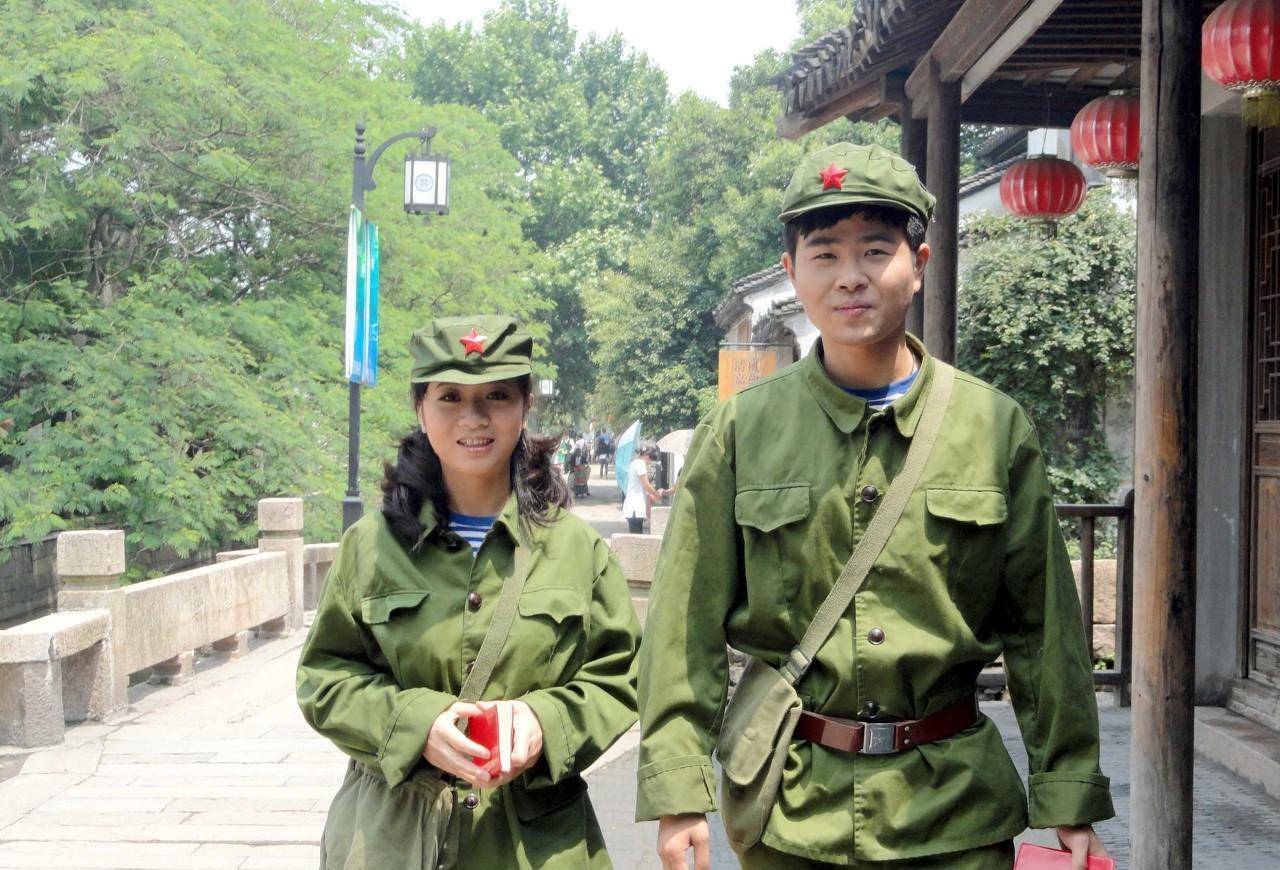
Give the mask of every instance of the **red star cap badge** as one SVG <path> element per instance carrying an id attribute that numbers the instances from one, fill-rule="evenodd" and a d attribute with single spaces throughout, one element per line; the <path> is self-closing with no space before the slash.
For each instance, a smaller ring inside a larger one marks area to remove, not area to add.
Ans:
<path id="1" fill-rule="evenodd" d="M 824 169 L 818 173 L 823 183 L 823 190 L 832 189 L 842 189 L 842 185 L 843 179 L 849 170 L 838 168 L 833 161 Z"/>
<path id="2" fill-rule="evenodd" d="M 473 353 L 484 354 L 484 343 L 488 337 L 478 333 L 474 326 L 471 330 L 470 335 L 461 337 L 460 342 L 464 348 L 464 357 Z"/>

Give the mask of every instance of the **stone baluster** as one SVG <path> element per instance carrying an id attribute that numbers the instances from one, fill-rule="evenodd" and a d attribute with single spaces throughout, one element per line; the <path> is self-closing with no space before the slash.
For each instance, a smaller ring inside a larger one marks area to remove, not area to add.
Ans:
<path id="1" fill-rule="evenodd" d="M 258 549 L 260 553 L 283 552 L 287 554 L 289 578 L 289 611 L 283 616 L 263 624 L 259 633 L 265 637 L 279 637 L 303 627 L 304 579 L 303 501 L 299 498 L 267 498 L 258 502 L 258 523 L 260 534 Z"/>
<path id="2" fill-rule="evenodd" d="M 127 706 L 128 673 L 126 663 L 128 633 L 127 629 L 125 592 L 121 585 L 126 566 L 124 530 L 85 530 L 59 533 L 56 543 L 55 570 L 58 579 L 57 610 L 62 611 L 104 609 L 110 614 L 109 634 L 102 653 L 108 661 L 85 660 L 74 665 L 79 669 L 89 669 L 92 673 L 91 686 L 76 699 L 69 699 L 68 717 L 100 719 Z M 74 677 L 75 682 L 89 679 L 87 675 Z"/>

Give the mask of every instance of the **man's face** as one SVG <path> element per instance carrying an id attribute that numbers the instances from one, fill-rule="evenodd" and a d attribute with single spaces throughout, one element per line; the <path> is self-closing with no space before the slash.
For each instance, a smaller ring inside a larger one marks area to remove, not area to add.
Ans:
<path id="1" fill-rule="evenodd" d="M 871 347 L 901 334 L 913 296 L 921 287 L 923 273 L 930 253 L 926 244 L 913 254 L 902 230 L 857 215 L 799 238 L 794 258 L 788 253 L 782 254 L 782 263 L 811 322 L 819 329 L 826 347 L 837 345 Z"/>

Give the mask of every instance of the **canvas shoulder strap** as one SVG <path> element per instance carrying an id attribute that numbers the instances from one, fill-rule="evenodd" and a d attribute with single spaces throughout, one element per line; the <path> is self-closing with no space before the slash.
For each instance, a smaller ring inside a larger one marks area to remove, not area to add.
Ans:
<path id="1" fill-rule="evenodd" d="M 472 703 L 480 699 L 504 646 L 516 613 L 519 598 L 527 577 L 531 555 L 529 548 L 522 542 L 517 542 L 514 555 L 514 570 L 505 580 L 491 621 L 472 667 L 465 680 L 459 695 L 459 700 Z"/>
<path id="2" fill-rule="evenodd" d="M 792 650 L 780 671 L 792 686 L 801 678 L 843 615 L 888 541 L 916 487 L 936 440 L 951 395 L 955 372 L 952 367 L 935 359 L 932 382 L 919 423 L 913 437 L 902 469 L 891 483 L 883 501 L 827 597 L 817 610 L 799 645 Z"/>

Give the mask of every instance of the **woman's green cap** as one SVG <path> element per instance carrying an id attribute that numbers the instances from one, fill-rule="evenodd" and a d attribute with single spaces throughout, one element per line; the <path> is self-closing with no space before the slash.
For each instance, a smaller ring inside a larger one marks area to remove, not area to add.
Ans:
<path id="1" fill-rule="evenodd" d="M 414 361 L 410 379 L 412 383 L 441 382 L 476 384 L 531 375 L 532 338 L 513 318 L 499 315 L 439 318 L 413 333 L 408 345 Z"/>
<path id="2" fill-rule="evenodd" d="M 779 220 L 785 223 L 799 215 L 817 209 L 846 204 L 868 204 L 898 208 L 917 215 L 927 225 L 933 213 L 935 199 L 921 183 L 913 166 L 900 156 L 878 145 L 856 145 L 849 143 L 837 143 L 807 154 L 796 169 L 784 194 Z"/>

